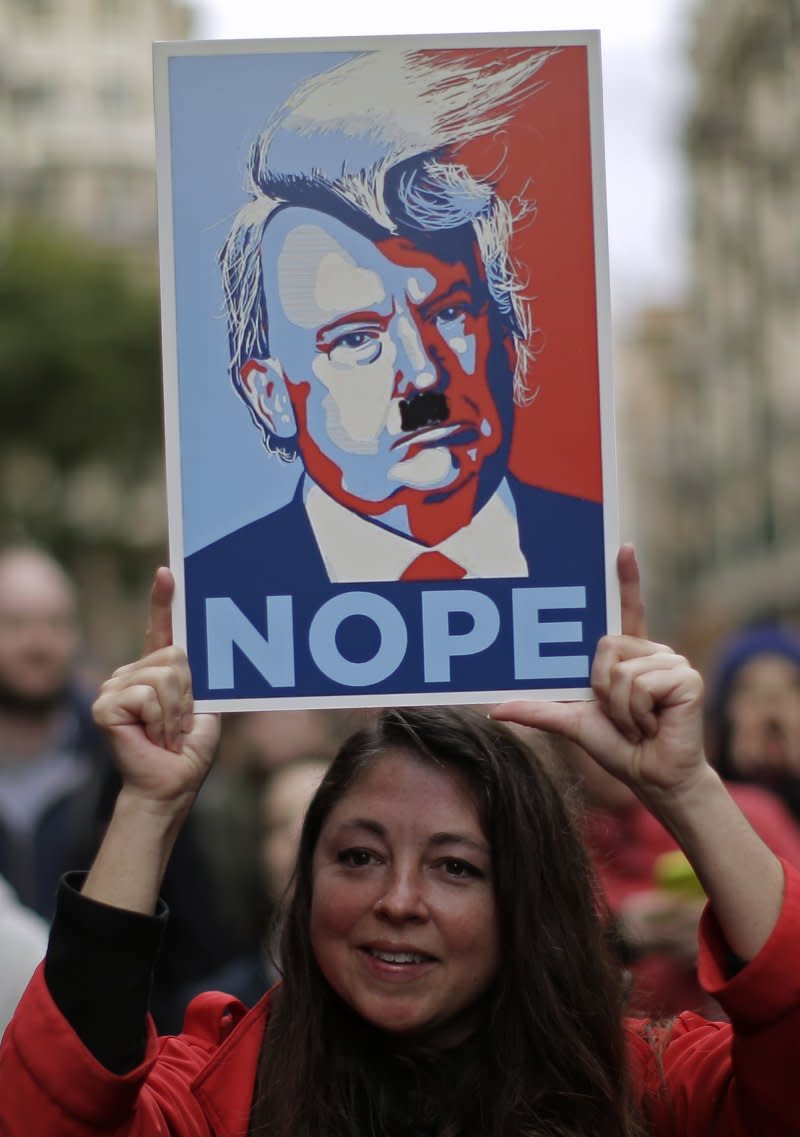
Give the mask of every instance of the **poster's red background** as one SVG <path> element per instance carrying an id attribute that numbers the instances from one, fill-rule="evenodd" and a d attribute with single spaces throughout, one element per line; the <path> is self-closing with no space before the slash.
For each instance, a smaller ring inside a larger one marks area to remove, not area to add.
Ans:
<path id="1" fill-rule="evenodd" d="M 530 406 L 517 409 L 511 457 L 511 471 L 523 481 L 597 501 L 602 500 L 602 481 L 595 262 L 587 48 L 569 45 L 548 60 L 537 75 L 545 85 L 525 100 L 507 131 L 488 146 L 485 141 L 465 147 L 461 154 L 475 173 L 496 173 L 499 163 L 505 168 L 498 187 L 503 198 L 521 194 L 536 208 L 516 229 L 511 249 L 532 304 L 534 358 L 528 372 L 528 387 L 538 395 Z"/>

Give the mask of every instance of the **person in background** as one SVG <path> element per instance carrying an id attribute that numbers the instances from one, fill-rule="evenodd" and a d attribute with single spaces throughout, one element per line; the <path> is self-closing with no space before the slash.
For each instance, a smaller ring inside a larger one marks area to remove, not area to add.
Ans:
<path id="1" fill-rule="evenodd" d="M 261 861 L 267 891 L 275 905 L 288 896 L 294 872 L 298 846 L 307 809 L 330 764 L 328 760 L 310 755 L 297 758 L 272 771 L 263 789 L 260 800 L 262 825 Z"/>
<path id="2" fill-rule="evenodd" d="M 0 1035 L 11 1018 L 19 998 L 37 966 L 44 956 L 47 947 L 48 925 L 35 913 L 20 904 L 12 889 L 4 879 L 0 876 Z"/>
<path id="3" fill-rule="evenodd" d="M 495 708 L 490 718 L 466 707 L 385 709 L 342 747 L 308 808 L 283 939 L 284 981 L 249 1012 L 225 995 L 203 995 L 191 1005 L 180 1037 L 157 1040 L 146 1016 L 149 971 L 165 915 L 157 899 L 165 862 L 213 758 L 219 727 L 215 715 L 195 714 L 187 656 L 172 645 L 170 606 L 175 583 L 166 569 L 155 576 L 145 656 L 104 683 L 94 714 L 113 740 L 124 788 L 89 876 L 64 881 L 47 960 L 31 981 L 0 1048 L 0 1129 L 6 1137 L 140 1137 L 271 1133 L 275 1137 L 405 1137 L 409 1134 L 503 1137 L 537 1133 L 571 1137 L 701 1137 L 800 1132 L 795 1070 L 800 1028 L 796 956 L 800 922 L 800 875 L 770 852 L 740 813 L 702 751 L 702 679 L 685 659 L 646 638 L 634 552 L 624 547 L 618 559 L 624 635 L 603 637 L 591 668 L 594 700 L 571 703 L 513 701 Z M 711 901 L 702 926 L 702 982 L 724 1003 L 732 1023 L 712 1023 L 688 1012 L 667 1025 L 624 1020 L 621 979 L 607 944 L 586 854 L 561 795 L 541 762 L 499 719 L 567 736 L 628 785 L 676 836 Z"/>
<path id="4" fill-rule="evenodd" d="M 88 863 L 99 840 L 103 793 L 113 769 L 106 743 L 90 717 L 90 699 L 75 680 L 80 636 L 75 588 L 62 567 L 42 549 L 19 545 L 0 550 L 0 870 L 22 902 L 49 921 L 53 913 L 59 878 L 67 866 Z"/>
<path id="5" fill-rule="evenodd" d="M 45 550 L 33 545 L 14 544 L 0 550 L 0 872 L 25 906 L 49 922 L 54 912 L 59 880 L 69 867 L 89 867 L 109 819 L 120 784 L 108 744 L 91 716 L 91 697 L 76 679 L 81 641 L 76 588 L 61 565 Z M 240 947 L 219 917 L 212 881 L 192 821 L 181 835 L 164 884 L 173 917 L 156 972 L 153 1009 L 162 1029 L 179 1028 L 183 1008 L 173 1003 L 178 984 L 220 965 Z"/>
<path id="6" fill-rule="evenodd" d="M 739 631 L 723 645 L 712 672 L 707 713 L 709 757 L 724 778 L 731 782 L 763 786 L 778 795 L 800 821 L 800 636 L 788 628 L 772 625 L 759 625 Z"/>

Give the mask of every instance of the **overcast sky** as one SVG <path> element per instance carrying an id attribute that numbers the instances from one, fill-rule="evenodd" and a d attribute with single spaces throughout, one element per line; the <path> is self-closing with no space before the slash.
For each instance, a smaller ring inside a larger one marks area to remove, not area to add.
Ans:
<path id="1" fill-rule="evenodd" d="M 666 302 L 679 298 L 685 277 L 685 233 L 682 162 L 679 147 L 681 124 L 691 90 L 686 61 L 692 0 L 526 0 L 488 0 L 484 5 L 424 0 L 402 0 L 397 6 L 376 4 L 370 8 L 363 0 L 338 0 L 334 3 L 263 0 L 193 0 L 199 15 L 197 29 L 198 38 L 270 38 L 316 35 L 361 35 L 600 28 L 602 41 L 605 133 L 612 307 L 616 318 L 643 304 Z"/>

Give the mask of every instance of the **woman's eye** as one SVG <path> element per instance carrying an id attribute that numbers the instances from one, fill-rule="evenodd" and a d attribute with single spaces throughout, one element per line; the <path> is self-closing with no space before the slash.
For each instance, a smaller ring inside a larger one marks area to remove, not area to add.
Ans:
<path id="1" fill-rule="evenodd" d="M 477 867 L 466 861 L 456 858 L 449 858 L 442 862 L 443 867 L 448 876 L 459 878 L 474 877 L 478 878 L 484 875 Z"/>
<path id="2" fill-rule="evenodd" d="M 374 855 L 367 850 L 362 848 L 353 848 L 344 850 L 339 853 L 337 858 L 340 863 L 352 867 L 364 867 L 374 862 Z"/>

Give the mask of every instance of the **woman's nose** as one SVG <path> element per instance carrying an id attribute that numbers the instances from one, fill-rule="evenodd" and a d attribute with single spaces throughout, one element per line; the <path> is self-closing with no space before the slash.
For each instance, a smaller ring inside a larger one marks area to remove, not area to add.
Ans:
<path id="1" fill-rule="evenodd" d="M 377 900 L 374 907 L 376 915 L 393 922 L 417 921 L 427 919 L 428 909 L 421 882 L 416 873 L 402 872 L 394 872 L 390 877 L 385 890 Z"/>

